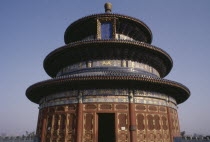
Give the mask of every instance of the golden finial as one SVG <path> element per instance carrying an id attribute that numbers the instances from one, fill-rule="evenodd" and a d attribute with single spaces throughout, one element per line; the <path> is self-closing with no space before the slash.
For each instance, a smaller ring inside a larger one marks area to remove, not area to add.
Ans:
<path id="1" fill-rule="evenodd" d="M 104 7 L 105 9 L 106 14 L 107 13 L 111 13 L 112 11 L 112 4 L 110 3 L 105 3 Z"/>

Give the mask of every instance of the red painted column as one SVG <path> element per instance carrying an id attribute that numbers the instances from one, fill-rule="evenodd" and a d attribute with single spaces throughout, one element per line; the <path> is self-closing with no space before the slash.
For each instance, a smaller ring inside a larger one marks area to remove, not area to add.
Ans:
<path id="1" fill-rule="evenodd" d="M 176 119 L 178 127 L 178 130 L 177 137 L 181 137 L 180 128 L 179 119 L 177 109 L 176 112 Z"/>
<path id="2" fill-rule="evenodd" d="M 129 98 L 130 96 L 129 101 L 129 109 L 130 123 L 130 130 L 131 138 L 131 142 L 137 142 L 137 138 L 136 127 L 136 121 L 135 106 L 133 92 L 130 92 L 130 94 Z"/>
<path id="3" fill-rule="evenodd" d="M 40 109 L 39 111 L 38 118 L 36 132 L 36 136 L 40 138 L 41 137 L 40 134 L 41 133 L 39 127 L 39 126 L 41 122 L 41 114 L 42 116 Z"/>
<path id="4" fill-rule="evenodd" d="M 45 110 L 44 109 L 43 120 L 41 134 L 41 142 L 45 142 L 46 126 L 47 120 L 47 111 Z"/>
<path id="5" fill-rule="evenodd" d="M 170 110 L 168 106 L 167 107 L 167 111 L 168 119 L 169 133 L 170 137 L 170 141 L 173 142 L 173 137 L 172 130 L 171 121 Z"/>
<path id="6" fill-rule="evenodd" d="M 43 118 L 42 129 L 41 142 L 44 142 L 45 140 L 46 126 L 46 121 L 47 123 L 46 117 Z"/>
<path id="7" fill-rule="evenodd" d="M 78 100 L 77 116 L 77 126 L 76 130 L 77 130 L 76 134 L 77 134 L 76 138 L 76 142 L 82 142 L 82 137 L 83 123 L 83 106 L 82 99 L 82 95 L 80 92 Z"/>

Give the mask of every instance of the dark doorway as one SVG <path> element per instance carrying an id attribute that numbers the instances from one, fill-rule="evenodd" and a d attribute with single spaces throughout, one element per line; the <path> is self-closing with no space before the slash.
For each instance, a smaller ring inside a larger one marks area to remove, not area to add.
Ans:
<path id="1" fill-rule="evenodd" d="M 115 142 L 115 114 L 113 113 L 99 113 L 98 116 L 98 142 Z"/>

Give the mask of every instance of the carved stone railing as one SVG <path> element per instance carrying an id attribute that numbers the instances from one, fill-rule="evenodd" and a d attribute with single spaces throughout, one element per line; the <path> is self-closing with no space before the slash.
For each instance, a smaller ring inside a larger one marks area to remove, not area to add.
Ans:
<path id="1" fill-rule="evenodd" d="M 210 137 L 175 137 L 174 140 L 174 142 L 210 142 Z"/>
<path id="2" fill-rule="evenodd" d="M 39 142 L 39 140 L 34 137 L 3 137 L 5 138 L 0 138 L 0 142 Z"/>

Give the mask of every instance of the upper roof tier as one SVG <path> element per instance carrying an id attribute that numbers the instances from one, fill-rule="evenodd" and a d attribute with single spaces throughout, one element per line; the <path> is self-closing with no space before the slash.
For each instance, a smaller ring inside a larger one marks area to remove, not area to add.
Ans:
<path id="1" fill-rule="evenodd" d="M 148 26 L 144 23 L 141 21 L 137 19 L 132 17 L 119 14 L 110 13 L 110 12 L 100 14 L 96 14 L 84 17 L 74 22 L 67 28 L 65 32 L 64 39 L 65 43 L 68 44 L 72 42 L 84 40 L 89 39 L 122 39 L 133 40 L 148 43 L 150 44 L 152 41 L 152 33 Z"/>

